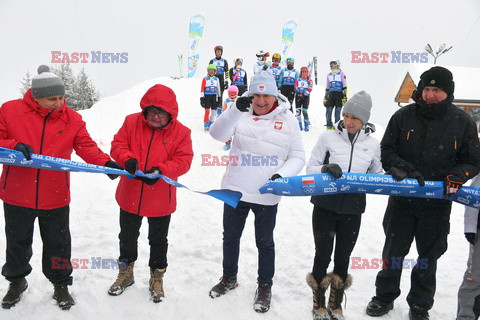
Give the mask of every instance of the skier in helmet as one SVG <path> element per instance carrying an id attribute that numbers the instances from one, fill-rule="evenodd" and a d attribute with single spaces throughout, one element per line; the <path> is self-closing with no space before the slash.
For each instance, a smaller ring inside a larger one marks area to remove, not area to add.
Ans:
<path id="1" fill-rule="evenodd" d="M 207 76 L 202 80 L 201 89 L 201 93 L 200 102 L 201 106 L 205 109 L 204 118 L 204 130 L 208 131 L 210 126 L 216 118 L 217 114 L 216 110 L 222 102 L 221 98 L 220 83 L 219 78 L 214 75 L 217 69 L 215 65 L 211 64 L 207 68 Z"/>
<path id="2" fill-rule="evenodd" d="M 294 66 L 295 59 L 290 57 L 286 59 L 287 67 L 283 69 L 280 75 L 279 82 L 278 81 L 280 92 L 287 98 L 291 105 L 290 109 L 293 113 L 293 103 L 295 96 L 295 82 L 298 78 L 299 75 Z"/>
<path id="3" fill-rule="evenodd" d="M 324 101 L 324 105 L 326 108 L 326 122 L 327 129 L 332 130 L 334 129 L 333 123 L 337 123 L 340 119 L 340 115 L 343 104 L 347 102 L 347 85 L 346 76 L 344 72 L 339 69 L 337 61 L 331 61 L 330 64 L 331 72 L 327 76 L 326 87 Z M 332 123 L 332 114 L 335 107 L 335 119 Z"/>
<path id="4" fill-rule="evenodd" d="M 246 71 L 243 67 L 243 59 L 239 57 L 234 60 L 234 67 L 232 67 L 229 71 L 229 77 L 232 85 L 235 85 L 238 89 L 238 95 L 241 96 L 244 92 L 248 90 L 247 75 Z"/>
<path id="5" fill-rule="evenodd" d="M 228 88 L 228 69 L 229 71 L 228 63 L 226 59 L 222 58 L 223 52 L 223 46 L 218 45 L 214 47 L 215 57 L 215 58 L 210 60 L 209 64 L 212 64 L 216 66 L 216 72 L 215 76 L 219 79 L 220 83 L 220 94 L 222 98 L 224 90 Z M 220 100 L 218 107 L 221 108 L 222 106 L 221 104 L 222 100 Z"/>
<path id="6" fill-rule="evenodd" d="M 253 68 L 254 75 L 258 73 L 262 70 L 267 70 L 263 68 L 266 66 L 267 63 L 267 67 L 268 69 L 267 58 L 269 57 L 269 53 L 264 51 L 265 50 L 259 50 L 256 54 L 257 60 L 254 65 Z"/>
<path id="7" fill-rule="evenodd" d="M 278 53 L 274 53 L 272 57 L 272 65 L 268 67 L 267 71 L 273 75 L 275 79 L 277 86 L 278 88 L 279 86 L 280 75 L 282 71 L 282 67 L 280 65 L 281 59 L 281 55 Z"/>

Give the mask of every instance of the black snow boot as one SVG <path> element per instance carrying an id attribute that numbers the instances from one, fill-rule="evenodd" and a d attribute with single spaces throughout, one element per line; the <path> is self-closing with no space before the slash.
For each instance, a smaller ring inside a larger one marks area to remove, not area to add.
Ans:
<path id="1" fill-rule="evenodd" d="M 73 306 L 75 303 L 74 299 L 71 296 L 68 290 L 68 286 L 65 284 L 54 284 L 54 293 L 53 297 L 57 302 L 58 306 L 63 310 L 69 310 L 71 306 Z"/>
<path id="2" fill-rule="evenodd" d="M 221 296 L 225 294 L 229 291 L 234 289 L 239 286 L 238 285 L 237 281 L 237 277 L 232 277 L 222 276 L 219 283 L 216 285 L 211 289 L 209 294 L 211 298 L 216 298 Z"/>
<path id="3" fill-rule="evenodd" d="M 367 315 L 374 317 L 378 317 L 386 314 L 391 310 L 393 309 L 393 302 L 386 303 L 381 301 L 375 296 L 372 299 L 368 304 L 366 310 Z"/>
<path id="4" fill-rule="evenodd" d="M 414 305 L 410 307 L 409 314 L 409 319 L 412 320 L 428 320 L 430 319 L 428 311 L 421 308 L 414 304 Z"/>
<path id="5" fill-rule="evenodd" d="M 9 288 L 7 293 L 4 297 L 2 301 L 2 308 L 6 309 L 10 309 L 13 306 L 20 301 L 23 292 L 27 289 L 28 285 L 28 284 L 25 278 L 23 278 L 18 280 L 10 282 Z"/>
<path id="6" fill-rule="evenodd" d="M 266 283 L 258 283 L 258 287 L 255 294 L 254 307 L 255 312 L 263 313 L 267 312 L 269 310 L 271 302 L 271 286 L 273 285 Z"/>

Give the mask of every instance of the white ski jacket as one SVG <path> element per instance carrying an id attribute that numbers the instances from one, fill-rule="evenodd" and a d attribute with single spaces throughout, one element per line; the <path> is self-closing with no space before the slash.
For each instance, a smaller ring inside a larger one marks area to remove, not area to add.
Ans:
<path id="1" fill-rule="evenodd" d="M 221 184 L 222 188 L 238 191 L 242 193 L 241 201 L 265 205 L 275 205 L 280 201 L 281 196 L 270 194 L 260 194 L 258 190 L 273 174 L 278 174 L 284 177 L 297 175 L 305 164 L 305 152 L 297 120 L 289 110 L 290 106 L 287 99 L 279 93 L 277 100 L 279 105 L 269 114 L 258 116 L 254 115 L 251 108 L 249 112 L 241 112 L 236 107 L 236 103 L 219 117 L 211 126 L 209 131 L 212 137 L 218 141 L 225 142 L 233 136 L 233 141 L 229 156 L 229 162 Z"/>
<path id="2" fill-rule="evenodd" d="M 366 173 L 371 173 L 376 174 L 381 172 L 382 168 L 380 160 L 380 145 L 377 139 L 369 135 L 375 130 L 372 124 L 368 124 L 361 130 L 357 134 L 351 143 L 347 132 L 343 127 L 343 121 L 341 121 L 335 130 L 326 132 L 321 134 L 314 148 L 306 169 L 306 174 L 314 174 L 321 173 L 322 166 L 326 163 L 336 163 L 340 166 L 343 172 Z M 328 161 L 325 162 L 328 153 L 329 156 Z"/>

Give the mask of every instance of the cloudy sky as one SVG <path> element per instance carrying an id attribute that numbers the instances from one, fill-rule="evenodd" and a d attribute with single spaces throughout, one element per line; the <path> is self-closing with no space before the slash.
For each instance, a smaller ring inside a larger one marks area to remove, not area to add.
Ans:
<path id="1" fill-rule="evenodd" d="M 147 79 L 179 74 L 178 54 L 188 55 L 188 26 L 190 17 L 198 13 L 204 14 L 206 20 L 204 34 L 199 46 L 200 62 L 196 77 L 203 76 L 208 60 L 214 56 L 213 47 L 220 44 L 225 47 L 224 56 L 231 63 L 236 56 L 244 57 L 246 72 L 251 72 L 256 52 L 260 49 L 274 53 L 281 50 L 281 29 L 284 22 L 293 19 L 298 23 L 294 45 L 290 53 L 296 60 L 296 67 L 304 65 L 314 56 L 318 56 L 320 85 L 324 85 L 329 60 L 341 59 L 351 92 L 367 89 L 378 94 L 378 102 L 391 104 L 397 83 L 408 63 L 352 63 L 352 50 L 366 53 L 400 51 L 404 53 L 422 53 L 426 42 L 436 48 L 442 43 L 453 46 L 452 50 L 438 59 L 438 63 L 445 65 L 480 67 L 478 56 L 480 48 L 480 2 L 476 0 L 449 1 L 445 0 L 401 0 L 387 3 L 381 0 L 347 1 L 249 1 L 197 1 L 189 0 L 161 1 L 139 0 L 135 2 L 123 0 L 0 0 L 0 29 L 2 70 L 0 80 L 0 103 L 19 97 L 20 82 L 28 69 L 33 75 L 40 64 L 52 65 L 52 50 L 66 53 L 100 51 L 104 53 L 127 53 L 128 63 L 91 63 L 91 53 L 88 63 L 77 63 L 72 65 L 75 72 L 84 66 L 103 96 L 113 95 Z M 188 62 L 184 59 L 184 69 Z"/>

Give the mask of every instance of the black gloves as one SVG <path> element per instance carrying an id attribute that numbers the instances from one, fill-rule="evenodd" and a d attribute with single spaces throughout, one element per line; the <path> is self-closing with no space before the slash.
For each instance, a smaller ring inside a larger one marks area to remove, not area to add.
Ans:
<path id="1" fill-rule="evenodd" d="M 401 169 L 395 167 L 391 167 L 387 174 L 390 174 L 396 181 L 400 181 L 404 180 L 407 176 L 407 172 Z"/>
<path id="2" fill-rule="evenodd" d="M 22 152 L 26 160 L 31 160 L 31 154 L 35 152 L 34 151 L 32 147 L 30 145 L 22 143 L 17 143 L 14 148 L 14 150 Z"/>
<path id="3" fill-rule="evenodd" d="M 228 81 L 225 81 L 224 88 L 226 91 L 228 88 Z"/>
<path id="4" fill-rule="evenodd" d="M 273 180 L 271 181 L 278 179 L 278 178 L 282 178 L 282 176 L 277 173 L 273 175 L 272 176 L 269 180 Z"/>
<path id="5" fill-rule="evenodd" d="M 409 178 L 416 179 L 419 185 L 421 186 L 425 186 L 425 180 L 422 174 L 417 170 L 413 170 L 408 172 L 402 169 L 397 168 L 395 167 L 391 167 L 387 174 L 390 174 L 397 181 L 401 181 L 405 179 L 405 178 Z"/>
<path id="6" fill-rule="evenodd" d="M 249 97 L 241 97 L 236 100 L 236 108 L 242 112 L 248 112 L 250 108 L 250 106 L 253 100 L 253 96 Z"/>
<path id="7" fill-rule="evenodd" d="M 134 158 L 131 158 L 127 160 L 125 164 L 125 170 L 131 174 L 132 175 L 136 174 L 135 173 L 138 169 L 138 160 Z"/>
<path id="8" fill-rule="evenodd" d="M 262 68 L 263 72 L 264 71 L 268 70 L 269 67 L 266 63 Z"/>
<path id="9" fill-rule="evenodd" d="M 465 237 L 470 244 L 474 245 L 475 243 L 476 234 L 474 233 L 465 233 Z"/>
<path id="10" fill-rule="evenodd" d="M 200 103 L 203 108 L 205 108 L 205 97 L 201 97 L 200 99 Z"/>
<path id="11" fill-rule="evenodd" d="M 417 180 L 418 184 L 423 187 L 424 185 L 425 187 L 425 180 L 423 176 L 419 171 L 416 170 L 409 172 L 407 175 L 408 178 L 412 178 Z"/>
<path id="12" fill-rule="evenodd" d="M 145 177 L 135 177 L 133 178 L 141 181 L 148 185 L 153 185 L 160 179 L 158 178 L 152 179 Z M 150 169 L 143 172 L 146 174 L 161 174 L 161 172 L 159 168 L 157 167 L 153 167 Z"/>
<path id="13" fill-rule="evenodd" d="M 322 166 L 321 172 L 323 173 L 327 173 L 331 174 L 334 178 L 334 179 L 338 179 L 342 177 L 343 173 L 342 170 L 338 164 L 333 163 L 331 164 L 326 164 Z"/>
<path id="14" fill-rule="evenodd" d="M 448 197 L 454 195 L 463 185 L 463 184 L 467 181 L 463 178 L 453 174 L 448 174 L 450 175 L 447 175 L 444 181 L 444 195 Z"/>
<path id="15" fill-rule="evenodd" d="M 124 168 L 122 167 L 117 163 L 113 161 L 108 161 L 105 163 L 105 167 L 113 168 L 116 169 L 123 170 Z M 107 174 L 108 177 L 112 180 L 113 180 L 119 177 L 119 175 L 115 174 Z"/>

